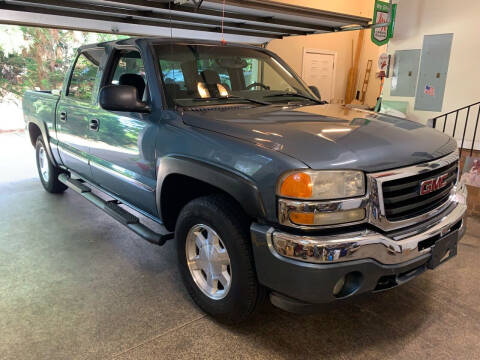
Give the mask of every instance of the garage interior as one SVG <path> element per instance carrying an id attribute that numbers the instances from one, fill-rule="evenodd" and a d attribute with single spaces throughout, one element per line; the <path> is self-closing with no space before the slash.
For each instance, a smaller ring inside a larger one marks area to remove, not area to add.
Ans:
<path id="1" fill-rule="evenodd" d="M 166 358 L 205 359 L 242 358 L 275 359 L 414 359 L 432 357 L 436 359 L 480 359 L 480 274 L 475 269 L 480 260 L 480 190 L 469 185 L 467 231 L 458 246 L 458 257 L 388 292 L 361 295 L 326 305 L 313 314 L 292 314 L 266 304 L 252 320 L 241 325 L 227 326 L 214 321 L 195 306 L 181 282 L 173 240 L 160 248 L 147 243 L 71 191 L 58 195 L 47 194 L 41 187 L 35 164 L 35 152 L 23 131 L 0 131 L 0 226 L 0 359 L 162 359 Z M 326 92 L 329 102 L 373 109 L 379 95 L 396 110 L 401 109 L 408 118 L 454 136 L 462 150 L 461 168 L 468 157 L 477 156 L 479 149 L 477 129 L 480 111 L 476 89 L 480 74 L 475 68 L 474 48 L 480 40 L 472 38 L 480 5 L 472 0 L 460 7 L 445 0 L 401 0 L 396 3 L 395 33 L 388 45 L 378 46 L 370 41 L 374 1 L 326 1 L 319 6 L 316 1 L 247 2 L 246 10 L 240 12 L 241 0 L 228 0 L 226 10 L 230 17 L 224 24 L 223 34 L 218 20 L 222 17 L 222 1 L 215 0 L 174 2 L 145 0 L 127 1 L 100 1 L 94 10 L 90 1 L 47 0 L 41 4 L 31 1 L 7 0 L 0 3 L 0 23 L 27 26 L 51 27 L 145 36 L 212 38 L 261 44 L 280 55 L 301 76 L 305 75 L 305 58 L 309 51 L 334 57 L 336 71 Z M 420 110 L 413 95 L 396 95 L 395 76 L 378 79 L 377 58 L 383 53 L 397 57 L 396 51 L 421 50 L 425 35 L 454 33 L 441 110 Z M 153 221 L 136 214 L 153 227 Z M 193 25 L 198 18 L 210 21 Z M 303 14 L 298 6 L 310 7 Z M 368 78 L 366 91 L 363 85 Z"/>

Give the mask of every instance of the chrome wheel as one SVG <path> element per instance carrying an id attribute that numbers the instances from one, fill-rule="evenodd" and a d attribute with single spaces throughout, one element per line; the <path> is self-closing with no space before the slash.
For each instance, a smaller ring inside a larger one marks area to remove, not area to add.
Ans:
<path id="1" fill-rule="evenodd" d="M 49 167 L 48 158 L 45 150 L 43 146 L 41 147 L 40 147 L 38 156 L 39 162 L 40 173 L 45 183 L 49 182 Z"/>
<path id="2" fill-rule="evenodd" d="M 229 256 L 227 250 L 218 234 L 209 226 L 201 224 L 197 224 L 190 229 L 187 235 L 185 248 L 187 260 L 187 264 L 193 279 L 200 290 L 211 299 L 218 300 L 223 298 L 227 295 L 231 285 L 232 276 Z"/>

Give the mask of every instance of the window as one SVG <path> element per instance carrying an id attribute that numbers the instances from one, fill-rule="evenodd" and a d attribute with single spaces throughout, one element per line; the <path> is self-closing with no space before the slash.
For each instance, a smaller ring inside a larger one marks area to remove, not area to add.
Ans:
<path id="1" fill-rule="evenodd" d="M 160 64 L 162 71 L 164 81 L 166 85 L 173 84 L 177 84 L 180 90 L 186 90 L 185 83 L 184 75 L 181 66 L 180 62 L 164 60 L 160 60 Z"/>
<path id="2" fill-rule="evenodd" d="M 209 104 L 239 103 L 246 102 L 253 103 L 295 102 L 315 102 L 314 96 L 304 82 L 273 57 L 264 51 L 246 47 L 193 45 L 156 45 L 156 54 L 163 76 L 167 101 L 169 105 L 194 106 Z"/>
<path id="3" fill-rule="evenodd" d="M 139 52 L 137 51 L 130 51 L 121 53 L 112 78 L 111 80 L 111 84 L 119 84 L 120 77 L 125 74 L 136 74 L 140 76 L 145 79 L 145 72 L 144 65 Z"/>
<path id="4" fill-rule="evenodd" d="M 139 101 L 147 101 L 148 95 L 148 91 L 146 91 L 146 80 L 144 64 L 139 52 L 135 50 L 130 51 L 122 51 L 118 53 L 116 57 L 117 61 L 112 75 L 110 81 L 107 81 L 107 84 L 114 85 L 123 85 L 132 86 L 137 89 L 137 97 Z"/>
<path id="5" fill-rule="evenodd" d="M 90 102 L 92 99 L 96 78 L 98 71 L 100 62 L 104 54 L 104 49 L 94 49 L 82 52 L 78 57 L 75 64 L 67 92 L 67 96 L 85 102 Z"/>

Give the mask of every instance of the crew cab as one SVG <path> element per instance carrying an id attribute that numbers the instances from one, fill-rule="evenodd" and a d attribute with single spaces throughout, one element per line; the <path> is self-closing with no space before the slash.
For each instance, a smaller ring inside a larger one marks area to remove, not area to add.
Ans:
<path id="1" fill-rule="evenodd" d="M 275 306 L 291 311 L 309 311 L 321 304 L 367 292 L 383 291 L 409 281 L 428 269 L 433 269 L 456 255 L 458 242 L 465 230 L 466 190 L 458 181 L 459 155 L 455 139 L 412 121 L 323 102 L 316 88 L 310 87 L 277 55 L 257 46 L 177 39 L 133 38 L 119 41 L 82 46 L 78 51 L 60 91 L 27 91 L 23 101 L 24 115 L 31 142 L 35 148 L 40 181 L 47 192 L 60 193 L 70 188 L 149 242 L 160 245 L 171 239 L 176 242 L 179 269 L 191 297 L 207 313 L 223 321 L 236 322 L 246 319 L 267 296 Z M 159 228 L 146 227 L 139 214 L 154 220 Z"/>

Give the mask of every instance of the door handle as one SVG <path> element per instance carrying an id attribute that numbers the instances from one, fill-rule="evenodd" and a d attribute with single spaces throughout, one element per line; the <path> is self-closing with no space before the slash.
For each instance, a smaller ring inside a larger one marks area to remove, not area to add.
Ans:
<path id="1" fill-rule="evenodd" d="M 63 110 L 60 114 L 60 120 L 64 122 L 66 122 L 67 118 L 67 113 L 64 111 Z"/>
<path id="2" fill-rule="evenodd" d="M 91 119 L 89 125 L 90 130 L 94 131 L 98 131 L 99 129 L 99 120 L 97 119 Z"/>

